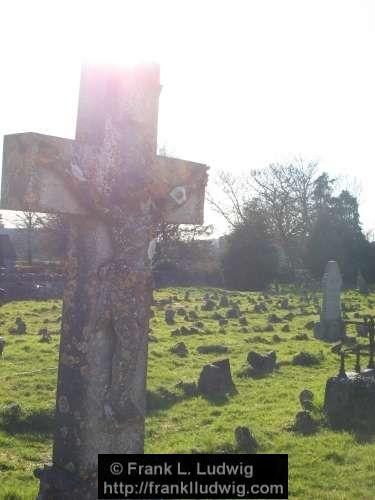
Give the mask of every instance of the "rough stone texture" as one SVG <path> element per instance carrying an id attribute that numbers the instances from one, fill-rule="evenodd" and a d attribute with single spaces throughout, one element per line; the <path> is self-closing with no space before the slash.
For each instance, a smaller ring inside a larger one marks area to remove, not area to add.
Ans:
<path id="1" fill-rule="evenodd" d="M 342 320 L 340 295 L 342 286 L 342 279 L 338 265 L 336 261 L 328 261 L 322 281 L 323 297 L 323 304 L 320 316 L 320 322 L 314 325 L 314 335 L 316 338 L 325 340 L 330 342 L 339 340 L 345 338 L 345 325 Z"/>
<path id="2" fill-rule="evenodd" d="M 336 342 L 345 338 L 345 324 L 342 320 L 338 320 L 334 321 L 335 320 L 327 321 L 322 320 L 318 323 L 315 323 L 314 328 L 314 338 L 325 340 L 329 342 Z"/>
<path id="3" fill-rule="evenodd" d="M 16 326 L 9 329 L 9 333 L 12 334 L 21 335 L 26 334 L 27 328 L 25 323 L 22 319 L 21 317 L 17 317 L 15 321 Z"/>
<path id="4" fill-rule="evenodd" d="M 322 281 L 322 286 L 324 295 L 323 300 L 323 306 L 321 315 L 321 319 L 328 321 L 332 320 L 336 321 L 341 319 L 341 309 L 340 294 L 342 286 L 342 279 L 338 265 L 336 261 L 328 261 Z"/>
<path id="5" fill-rule="evenodd" d="M 188 350 L 186 345 L 184 342 L 180 342 L 173 346 L 174 347 L 170 348 L 170 352 L 177 355 L 182 357 L 186 357 L 188 354 Z"/>
<path id="6" fill-rule="evenodd" d="M 375 371 L 366 370 L 365 374 L 360 374 L 348 373 L 346 378 L 333 377 L 328 379 L 325 390 L 324 410 L 330 425 L 337 428 L 358 429 L 365 427 L 369 427 L 375 430 Z"/>
<path id="7" fill-rule="evenodd" d="M 258 447 L 258 443 L 256 439 L 253 434 L 248 427 L 237 427 L 234 432 L 235 436 L 235 440 L 240 450 L 249 453 L 254 453 Z"/>
<path id="8" fill-rule="evenodd" d="M 165 322 L 169 325 L 170 325 L 174 324 L 174 320 L 175 312 L 172 308 L 167 308 L 165 311 Z"/>
<path id="9" fill-rule="evenodd" d="M 43 328 L 39 330 L 38 335 L 40 335 L 40 342 L 43 343 L 48 343 L 51 341 L 52 335 L 51 337 L 51 332 L 49 332 L 47 328 Z"/>
<path id="10" fill-rule="evenodd" d="M 39 500 L 97 499 L 96 474 L 98 453 L 143 453 L 148 325 L 152 293 L 152 279 L 148 249 L 156 223 L 202 223 L 205 184 L 207 180 L 207 166 L 156 156 L 158 102 L 160 90 L 158 65 L 144 65 L 132 69 L 88 66 L 82 72 L 76 140 L 70 140 L 30 133 L 6 136 L 4 140 L 4 160 L 2 182 L 2 208 L 71 214 L 68 250 L 67 283 L 65 287 L 58 381 L 53 456 L 53 466 L 36 472 L 41 481 Z"/>
<path id="11" fill-rule="evenodd" d="M 314 407 L 313 406 L 314 395 L 311 390 L 305 389 L 303 390 L 302 390 L 299 396 L 300 403 L 303 409 L 306 410 L 310 410 Z"/>
<path id="12" fill-rule="evenodd" d="M 260 354 L 255 351 L 250 351 L 247 356 L 247 360 L 251 365 L 254 369 L 256 371 L 260 373 L 272 372 L 276 367 L 276 352 L 272 351 L 264 355 Z"/>
<path id="13" fill-rule="evenodd" d="M 229 359 L 223 359 L 204 366 L 200 374 L 198 382 L 198 390 L 203 394 L 210 397 L 224 394 L 233 390 L 234 388 L 234 384 L 232 379 Z"/>
<path id="14" fill-rule="evenodd" d="M 304 410 L 298 412 L 295 417 L 294 428 L 295 431 L 300 432 L 303 434 L 309 434 L 315 431 L 317 424 L 313 418 L 309 411 Z"/>

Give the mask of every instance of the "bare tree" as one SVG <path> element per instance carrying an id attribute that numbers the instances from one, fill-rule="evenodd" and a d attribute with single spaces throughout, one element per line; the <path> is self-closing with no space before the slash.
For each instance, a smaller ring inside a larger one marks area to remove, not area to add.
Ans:
<path id="1" fill-rule="evenodd" d="M 220 172 L 214 182 L 219 188 L 219 195 L 210 193 L 208 200 L 213 210 L 222 216 L 231 227 L 245 221 L 251 212 L 246 207 L 253 207 L 256 201 L 257 210 L 261 210 L 270 230 L 274 235 L 277 242 L 283 250 L 288 263 L 291 268 L 295 268 L 295 247 L 301 243 L 311 229 L 314 185 L 314 181 L 318 172 L 318 161 L 305 162 L 302 158 L 298 157 L 286 164 L 276 163 L 272 164 L 262 169 L 254 169 L 238 178 L 233 173 Z"/>
<path id="2" fill-rule="evenodd" d="M 15 224 L 17 228 L 26 231 L 26 246 L 27 260 L 30 266 L 33 261 L 33 241 L 36 230 L 42 226 L 42 219 L 40 215 L 35 212 L 31 211 L 24 211 L 17 213 L 15 220 Z"/>
<path id="3" fill-rule="evenodd" d="M 225 171 L 220 171 L 212 181 L 213 184 L 206 194 L 207 201 L 213 210 L 225 219 L 229 226 L 233 228 L 239 223 L 244 221 L 245 215 L 243 210 L 247 199 L 244 183 L 241 177 Z"/>

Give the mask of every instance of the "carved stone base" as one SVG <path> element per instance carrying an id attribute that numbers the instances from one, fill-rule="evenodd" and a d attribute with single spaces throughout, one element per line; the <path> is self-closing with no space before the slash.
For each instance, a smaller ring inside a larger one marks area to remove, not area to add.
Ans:
<path id="1" fill-rule="evenodd" d="M 352 372 L 346 374 L 346 377 L 331 377 L 327 382 L 325 392 L 324 410 L 327 416 L 328 421 L 333 427 L 351 429 L 371 428 L 375 431 L 375 370 L 366 370 L 360 374 Z"/>
<path id="2" fill-rule="evenodd" d="M 345 327 L 345 323 L 340 320 L 324 321 L 324 320 L 318 323 L 315 323 L 314 328 L 314 337 L 318 339 L 325 340 L 329 342 L 336 342 L 345 339 L 346 334 Z"/>
<path id="3" fill-rule="evenodd" d="M 60 469 L 53 465 L 45 465 L 43 469 L 35 469 L 34 474 L 40 481 L 40 486 L 38 495 L 36 500 L 97 500 L 98 497 L 97 476 L 95 471 L 91 476 L 83 478 L 62 469 Z"/>

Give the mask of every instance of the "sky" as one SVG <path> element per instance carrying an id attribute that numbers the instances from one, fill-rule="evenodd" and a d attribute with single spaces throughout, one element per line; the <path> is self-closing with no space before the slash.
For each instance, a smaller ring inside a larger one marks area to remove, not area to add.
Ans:
<path id="1" fill-rule="evenodd" d="M 295 156 L 319 160 L 321 169 L 334 176 L 355 177 L 362 188 L 360 196 L 360 216 L 365 230 L 375 229 L 375 150 L 373 137 L 375 132 L 375 2 L 371 0 L 189 0 L 113 1 L 3 0 L 0 4 L 0 135 L 30 131 L 70 138 L 74 137 L 81 63 L 86 61 L 134 64 L 139 61 L 154 61 L 160 63 L 163 88 L 160 101 L 158 142 L 170 155 L 209 164 L 211 178 L 221 169 L 239 174 L 253 168 L 262 168 L 272 162 L 288 161 Z M 226 230 L 224 224 L 207 208 L 205 222 L 217 224 L 216 235 Z"/>

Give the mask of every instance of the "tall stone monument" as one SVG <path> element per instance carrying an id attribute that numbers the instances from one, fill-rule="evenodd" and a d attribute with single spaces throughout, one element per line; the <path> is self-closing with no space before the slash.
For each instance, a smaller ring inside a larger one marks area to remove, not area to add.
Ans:
<path id="1" fill-rule="evenodd" d="M 207 166 L 195 163 L 156 155 L 158 104 L 160 89 L 158 65 L 144 65 L 132 68 L 86 66 L 82 71 L 76 138 L 71 140 L 31 133 L 5 136 L 2 183 L 2 209 L 63 213 L 70 217 L 70 234 L 68 245 L 67 283 L 64 296 L 52 465 L 35 472 L 40 479 L 39 500 L 92 500 L 97 498 L 97 453 L 143 453 L 148 325 L 152 294 L 152 279 L 148 251 L 155 225 L 160 222 L 200 224 L 203 220 L 204 191 L 207 180 Z"/>
<path id="2" fill-rule="evenodd" d="M 329 341 L 336 341 L 345 338 L 345 325 L 342 319 L 341 302 L 340 295 L 343 282 L 337 261 L 329 261 L 326 266 L 324 275 L 322 280 L 323 302 L 319 323 L 315 324 L 314 331 L 314 337 Z"/>

